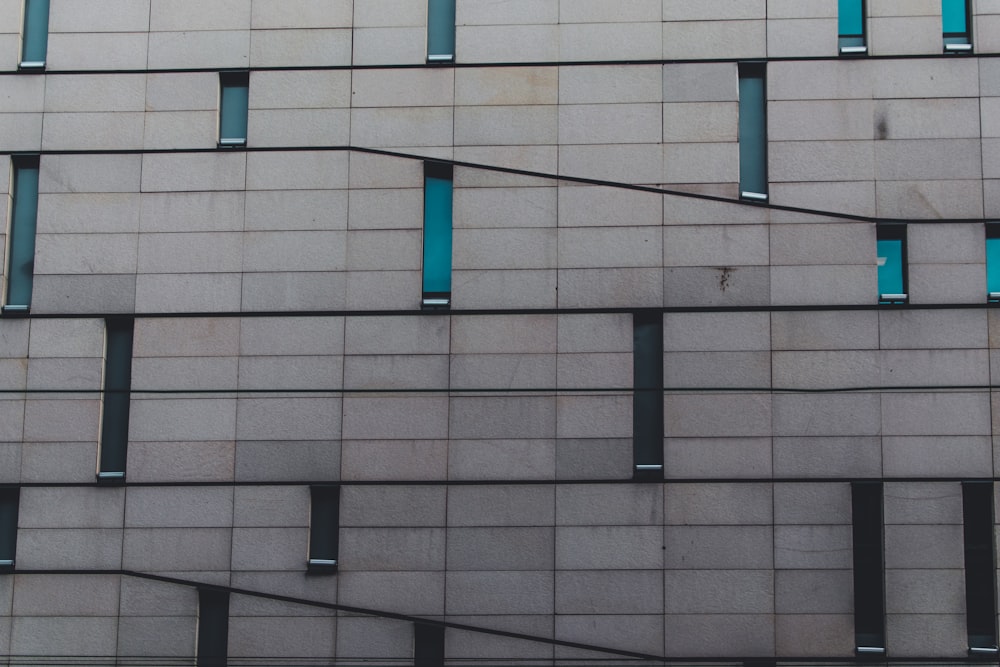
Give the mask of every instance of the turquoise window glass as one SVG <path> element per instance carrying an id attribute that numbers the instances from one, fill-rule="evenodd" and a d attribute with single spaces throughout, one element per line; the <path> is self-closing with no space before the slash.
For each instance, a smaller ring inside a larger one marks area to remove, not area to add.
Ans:
<path id="1" fill-rule="evenodd" d="M 427 24 L 428 32 L 427 42 L 428 46 L 427 55 L 429 61 L 453 61 L 455 54 L 455 0 L 428 0 L 428 20 Z"/>
<path id="2" fill-rule="evenodd" d="M 864 33 L 864 23 L 863 4 L 862 0 L 839 0 L 838 13 L 839 31 L 840 37 L 855 36 L 862 36 Z"/>
<path id="3" fill-rule="evenodd" d="M 425 305 L 431 299 L 448 300 L 451 290 L 452 248 L 452 219 L 453 169 L 451 165 L 427 162 L 425 168 L 424 219 L 423 258 L 423 289 Z M 435 305 L 448 305 L 446 301 Z"/>
<path id="4" fill-rule="evenodd" d="M 241 145 L 246 143 L 247 137 L 248 111 L 248 94 L 249 74 L 246 72 L 220 73 L 221 94 L 220 99 L 220 128 L 219 143 L 223 145 Z"/>
<path id="5" fill-rule="evenodd" d="M 13 208 L 9 242 L 7 289 L 4 310 L 28 310 L 31 302 L 38 202 L 39 160 L 38 156 L 17 156 L 12 159 L 14 172 L 13 183 Z"/>
<path id="6" fill-rule="evenodd" d="M 1000 238 L 986 238 L 987 291 L 1000 294 Z"/>
<path id="7" fill-rule="evenodd" d="M 739 147 L 740 189 L 741 197 L 753 200 L 766 200 L 768 191 L 767 170 L 766 101 L 765 68 L 764 63 L 739 63 Z"/>
<path id="8" fill-rule="evenodd" d="M 952 33 L 966 34 L 968 32 L 967 13 L 967 0 L 942 0 L 942 13 L 943 31 L 946 35 Z"/>
<path id="9" fill-rule="evenodd" d="M 988 293 L 999 295 L 989 299 L 1000 301 L 1000 225 L 991 224 L 986 226 L 986 261 L 987 289 Z"/>
<path id="10" fill-rule="evenodd" d="M 21 68 L 44 68 L 47 51 L 49 12 L 49 0 L 25 0 L 24 15 L 24 25 L 22 38 Z"/>
<path id="11" fill-rule="evenodd" d="M 901 239 L 887 239 L 877 241 L 878 285 L 880 295 L 895 294 L 904 294 L 903 243 Z"/>
<path id="12" fill-rule="evenodd" d="M 131 318 L 116 318 L 106 320 L 106 344 L 104 378 L 104 388 L 100 453 L 99 478 L 111 481 L 124 479 L 129 423 L 132 355 L 134 322 Z"/>
<path id="13" fill-rule="evenodd" d="M 18 487 L 0 487 L 0 572 L 12 570 L 14 565 L 15 555 L 18 517 L 19 491 Z"/>

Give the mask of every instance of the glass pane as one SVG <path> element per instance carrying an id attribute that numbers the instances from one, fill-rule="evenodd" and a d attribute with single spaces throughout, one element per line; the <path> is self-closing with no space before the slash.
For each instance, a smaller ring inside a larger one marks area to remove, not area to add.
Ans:
<path id="1" fill-rule="evenodd" d="M 453 59 L 455 50 L 455 0 L 429 0 L 428 9 L 428 57 L 443 56 Z"/>
<path id="2" fill-rule="evenodd" d="M 970 647 L 990 647 L 996 643 L 996 606 L 994 596 L 996 585 L 994 558 L 993 482 L 966 482 L 962 484 L 963 494 L 963 518 L 964 532 L 967 630 Z"/>
<path id="3" fill-rule="evenodd" d="M 878 286 L 880 295 L 887 294 L 904 294 L 903 279 L 902 250 L 902 241 L 899 239 L 877 240 Z"/>
<path id="4" fill-rule="evenodd" d="M 839 17 L 839 34 L 842 36 L 858 36 L 863 34 L 863 23 L 862 0 L 839 0 L 838 19 Z"/>
<path id="5" fill-rule="evenodd" d="M 739 146 L 740 192 L 767 195 L 766 105 L 763 69 L 756 67 L 751 71 L 745 73 L 741 67 L 739 83 Z"/>
<path id="6" fill-rule="evenodd" d="M 320 486 L 311 488 L 310 539 L 309 559 L 330 560 L 336 560 L 338 556 L 339 530 L 339 487 L 333 486 Z"/>
<path id="7" fill-rule="evenodd" d="M 633 405 L 633 457 L 635 466 L 660 466 L 660 469 L 636 470 L 635 475 L 637 479 L 662 479 L 664 425 L 663 420 L 663 319 L 661 311 L 651 312 L 636 312 L 633 316 L 633 372 L 634 382 Z"/>
<path id="8" fill-rule="evenodd" d="M 986 238 L 986 256 L 987 288 L 987 292 L 1000 292 L 1000 238 Z"/>
<path id="9" fill-rule="evenodd" d="M 100 472 L 105 473 L 114 472 L 121 473 L 125 472 L 130 405 L 131 369 L 133 333 L 133 320 L 111 320 L 107 322 L 103 409 L 101 443 Z"/>
<path id="10" fill-rule="evenodd" d="M 46 57 L 48 32 L 49 0 L 26 0 L 24 18 L 25 19 L 22 49 L 22 63 L 44 63 Z"/>
<path id="11" fill-rule="evenodd" d="M 220 140 L 234 140 L 245 142 L 247 137 L 248 95 L 248 85 L 231 85 L 223 83 L 220 116 Z"/>
<path id="12" fill-rule="evenodd" d="M 858 646 L 885 647 L 884 602 L 884 570 L 882 534 L 883 528 L 883 488 L 881 483 L 852 482 L 852 514 L 855 640 Z"/>
<path id="13" fill-rule="evenodd" d="M 942 0 L 943 33 L 967 33 L 967 25 L 966 0 Z"/>
<path id="14" fill-rule="evenodd" d="M 452 180 L 428 175 L 425 179 L 425 201 L 423 255 L 423 293 L 451 293 L 452 229 Z"/>
<path id="15" fill-rule="evenodd" d="M 13 561 L 15 557 L 15 549 L 17 526 L 18 502 L 18 489 L 0 489 L 0 561 Z"/>
<path id="16" fill-rule="evenodd" d="M 15 162 L 13 211 L 11 227 L 6 305 L 30 307 L 32 290 L 38 197 L 38 186 L 39 170 L 36 162 L 30 166 L 19 166 Z"/>

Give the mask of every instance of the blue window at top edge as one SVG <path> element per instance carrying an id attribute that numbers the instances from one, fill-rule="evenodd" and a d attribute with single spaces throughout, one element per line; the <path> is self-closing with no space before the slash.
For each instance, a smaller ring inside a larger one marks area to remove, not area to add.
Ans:
<path id="1" fill-rule="evenodd" d="M 455 60 L 455 21 L 456 13 L 455 0 L 428 0 L 427 43 L 427 55 L 428 61 L 450 62 Z"/>
<path id="2" fill-rule="evenodd" d="M 22 69 L 39 69 L 44 68 L 47 55 L 48 27 L 49 19 L 49 0 L 25 0 L 24 13 L 24 23 L 22 37 L 22 48 L 20 65 Z"/>
<path id="3" fill-rule="evenodd" d="M 943 39 L 946 51 L 957 52 L 971 52 L 971 40 L 969 24 L 969 11 L 968 0 L 942 0 L 942 21 Z"/>
<path id="4" fill-rule="evenodd" d="M 857 53 L 862 54 L 866 52 L 865 20 L 865 0 L 839 0 L 838 11 L 838 28 L 839 46 L 842 53 Z"/>

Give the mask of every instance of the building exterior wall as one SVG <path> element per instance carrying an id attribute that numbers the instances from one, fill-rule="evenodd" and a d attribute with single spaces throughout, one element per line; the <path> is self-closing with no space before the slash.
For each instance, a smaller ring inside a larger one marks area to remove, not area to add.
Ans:
<path id="1" fill-rule="evenodd" d="M 891 658 L 962 661 L 968 654 L 962 482 L 996 480 L 994 371 L 1000 319 L 987 302 L 986 223 L 1000 214 L 1000 3 L 971 0 L 974 54 L 942 55 L 940 1 L 868 2 L 868 57 L 837 57 L 837 3 L 832 0 L 626 0 L 456 0 L 456 64 L 426 64 L 427 3 L 420 0 L 51 0 L 46 69 L 18 72 L 23 2 L 0 0 L 0 216 L 8 245 L 17 154 L 40 155 L 31 312 L 0 317 L 0 486 L 17 489 L 16 563 L 0 577 L 0 666 L 89 658 L 91 664 L 140 664 L 158 657 L 199 665 L 200 590 L 227 591 L 229 664 L 410 664 L 416 621 L 444 624 L 445 664 L 679 663 L 688 658 L 822 662 L 856 657 L 852 481 L 883 482 L 885 650 Z M 663 480 L 639 481 L 634 473 L 636 313 L 662 313 Z M 98 483 L 107 321 L 134 317 L 125 483 Z M 451 308 L 421 310 L 425 159 L 454 163 Z M 767 204 L 740 201 L 739 61 L 766 61 Z M 906 222 L 909 299 L 905 306 L 878 306 L 877 227 Z M 339 485 L 337 573 L 310 574 L 311 486 Z M 250 70 L 246 147 L 218 148 L 220 70 Z"/>

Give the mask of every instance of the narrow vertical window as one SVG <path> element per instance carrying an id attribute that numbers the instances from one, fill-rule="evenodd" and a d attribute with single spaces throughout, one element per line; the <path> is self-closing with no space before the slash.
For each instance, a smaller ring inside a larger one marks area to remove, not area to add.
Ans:
<path id="1" fill-rule="evenodd" d="M 661 311 L 638 311 L 633 314 L 633 374 L 634 380 L 633 403 L 633 437 L 634 477 L 637 481 L 663 481 L 663 440 L 664 436 L 663 413 L 663 316 Z"/>
<path id="2" fill-rule="evenodd" d="M 211 589 L 199 589 L 199 598 L 197 640 L 197 667 L 226 667 L 228 652 L 229 592 Z"/>
<path id="3" fill-rule="evenodd" d="M 739 185 L 741 198 L 754 201 L 768 201 L 766 109 L 766 63 L 754 62 L 739 63 L 739 117 L 738 128 L 739 150 Z"/>
<path id="4" fill-rule="evenodd" d="M 907 286 L 907 262 L 906 225 L 887 224 L 877 226 L 877 264 L 879 299 L 879 304 L 904 304 L 908 301 Z"/>
<path id="5" fill-rule="evenodd" d="M 425 162 L 424 212 L 423 267 L 422 305 L 426 308 L 446 308 L 450 305 L 451 291 L 452 245 L 452 219 L 453 167 L 449 164 L 434 162 Z"/>
<path id="6" fill-rule="evenodd" d="M 445 628 L 441 626 L 429 625 L 418 623 L 414 625 L 414 667 L 443 667 L 445 655 L 444 645 L 445 637 Z"/>
<path id="7" fill-rule="evenodd" d="M 14 570 L 18 518 L 19 488 L 15 487 L 0 487 L 0 572 L 10 571 Z"/>
<path id="8" fill-rule="evenodd" d="M 132 352 L 134 322 L 133 318 L 114 318 L 106 320 L 106 341 L 100 451 L 98 476 L 102 481 L 124 481 L 126 462 L 129 424 Z"/>
<path id="9" fill-rule="evenodd" d="M 995 655 L 997 651 L 996 565 L 994 547 L 994 498 L 992 482 L 966 482 L 962 484 L 963 498 L 964 548 L 968 645 L 971 653 L 980 653 Z"/>
<path id="10" fill-rule="evenodd" d="M 428 0 L 427 45 L 427 58 L 429 62 L 452 62 L 455 58 L 455 28 L 456 6 L 455 0 Z"/>
<path id="11" fill-rule="evenodd" d="M 49 0 L 25 0 L 24 7 L 24 25 L 23 25 L 20 69 L 44 69 L 46 62 L 49 14 Z"/>
<path id="12" fill-rule="evenodd" d="M 340 487 L 336 485 L 321 485 L 311 487 L 311 503 L 308 569 L 312 572 L 335 572 L 338 563 Z"/>
<path id="13" fill-rule="evenodd" d="M 971 52 L 972 48 L 970 25 L 969 0 L 942 0 L 942 20 L 944 48 L 946 52 Z"/>
<path id="14" fill-rule="evenodd" d="M 249 72 L 221 72 L 220 77 L 220 89 L 219 146 L 241 146 L 247 144 L 248 102 Z"/>
<path id="15" fill-rule="evenodd" d="M 838 12 L 839 40 L 839 52 L 844 55 L 867 53 L 865 22 L 865 0 L 839 0 Z"/>
<path id="16" fill-rule="evenodd" d="M 855 639 L 857 654 L 881 654 L 885 652 L 885 610 L 883 516 L 883 486 L 881 482 L 854 482 L 852 487 L 853 563 Z"/>
<path id="17" fill-rule="evenodd" d="M 989 302 L 1000 302 L 1000 224 L 993 223 L 985 225 L 986 237 L 986 265 L 987 287 L 987 297 Z"/>
<path id="18" fill-rule="evenodd" d="M 27 312 L 30 308 L 33 280 L 36 229 L 38 202 L 39 168 L 39 156 L 34 155 L 12 157 L 12 169 L 13 173 L 11 185 L 12 198 L 10 223 L 7 241 L 8 248 L 7 255 L 6 290 L 3 312 Z"/>

